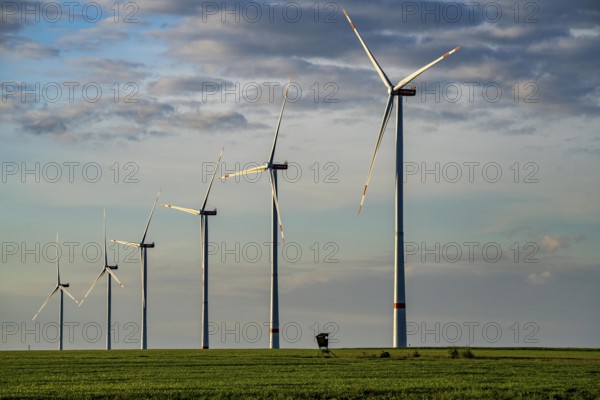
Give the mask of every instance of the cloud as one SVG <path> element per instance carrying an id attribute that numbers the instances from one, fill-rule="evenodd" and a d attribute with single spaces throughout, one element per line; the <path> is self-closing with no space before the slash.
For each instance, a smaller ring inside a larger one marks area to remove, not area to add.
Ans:
<path id="1" fill-rule="evenodd" d="M 174 111 L 174 107 L 167 103 L 160 102 L 152 98 L 138 99 L 136 103 L 118 102 L 103 98 L 95 104 L 81 100 L 70 103 L 45 104 L 41 106 L 37 103 L 19 105 L 20 112 L 4 118 L 5 121 L 16 123 L 18 131 L 36 135 L 46 135 L 60 141 L 77 142 L 98 139 L 134 138 L 146 134 L 157 136 L 163 135 L 159 123 L 167 120 Z"/>
<path id="2" fill-rule="evenodd" d="M 57 116 L 48 115 L 47 113 L 30 113 L 25 118 L 21 128 L 24 132 L 31 133 L 35 135 L 41 135 L 50 134 L 59 135 L 65 132 L 67 129 L 63 119 Z"/>
<path id="3" fill-rule="evenodd" d="M 148 88 L 149 93 L 156 95 L 177 95 L 193 93 L 213 92 L 224 85 L 226 87 L 230 87 L 234 84 L 232 82 L 221 78 L 198 76 L 176 77 L 178 76 L 166 76 L 158 79 L 149 83 Z"/>
<path id="4" fill-rule="evenodd" d="M 58 57 L 60 53 L 58 49 L 43 45 L 26 37 L 14 35 L 0 35 L 0 52 L 4 57 L 17 58 L 44 59 Z"/>
<path id="5" fill-rule="evenodd" d="M 2 18 L 0 25 L 0 55 L 7 58 L 18 59 L 22 58 L 41 59 L 56 57 L 60 54 L 58 49 L 44 45 L 24 35 L 18 35 L 17 33 L 23 30 L 36 19 L 31 14 L 29 19 L 25 18 L 25 23 L 22 19 L 26 16 L 21 13 L 21 10 L 34 10 L 39 8 L 39 2 L 32 2 L 27 0 L 18 2 L 1 0 L 0 7 Z"/>
<path id="6" fill-rule="evenodd" d="M 132 120 L 141 125 L 147 125 L 152 121 L 167 118 L 170 114 L 174 112 L 174 108 L 169 104 L 149 99 L 141 99 L 134 103 L 124 103 L 114 104 L 112 107 L 111 113 L 120 117 L 126 120 Z"/>
<path id="7" fill-rule="evenodd" d="M 537 273 L 532 273 L 527 277 L 526 281 L 531 284 L 534 285 L 543 285 L 547 283 L 553 279 L 555 277 L 554 276 L 551 272 L 547 271 L 543 271 L 545 272 Z"/>
<path id="8" fill-rule="evenodd" d="M 125 83 L 135 83 L 141 86 L 141 81 L 147 76 L 146 67 L 143 63 L 137 62 L 133 62 L 117 59 L 111 59 L 94 56 L 92 57 L 86 57 L 70 59 L 66 62 L 70 65 L 82 75 L 82 80 L 112 84 L 112 83 L 117 82 L 123 86 Z M 74 72 L 72 67 L 71 72 Z"/>
<path id="9" fill-rule="evenodd" d="M 547 228 L 536 228 L 529 226 L 520 226 L 503 233 L 504 235 L 513 240 L 523 236 L 527 240 L 533 241 L 537 243 L 541 252 L 546 253 L 555 253 L 561 250 L 570 248 L 573 243 L 580 244 L 587 240 L 585 235 L 580 233 L 574 236 L 568 236 L 560 234 L 554 234 Z"/>
<path id="10" fill-rule="evenodd" d="M 570 240 L 566 237 L 561 235 L 557 235 L 549 236 L 547 235 L 542 238 L 540 242 L 540 247 L 541 251 L 550 253 L 554 253 L 561 249 L 566 249 L 570 247 Z"/>
<path id="11" fill-rule="evenodd" d="M 245 116 L 237 112 L 231 111 L 226 111 L 224 112 L 206 112 L 200 113 L 188 112 L 176 115 L 173 119 L 173 122 L 179 126 L 194 130 L 207 131 L 225 130 L 230 131 L 251 127 Z"/>
<path id="12" fill-rule="evenodd" d="M 213 3 L 211 2 L 200 2 L 193 0 L 180 0 L 167 2 L 159 0 L 145 0 L 137 10 L 131 7 L 127 8 L 125 14 L 130 13 L 132 14 L 132 18 L 140 15 L 140 11 L 144 13 L 144 15 L 193 15 L 201 12 L 202 8 L 202 3 Z M 114 2 L 111 0 L 100 0 L 97 2 L 107 8 L 113 6 Z M 121 7 L 125 7 L 122 4 Z"/>
<path id="13" fill-rule="evenodd" d="M 101 48 L 106 47 L 116 42 L 123 42 L 129 38 L 129 30 L 133 29 L 133 24 L 122 23 L 122 21 L 115 21 L 113 17 L 110 17 L 94 23 L 92 27 L 78 30 L 75 36 L 72 31 L 68 31 L 65 35 L 56 41 L 57 45 L 69 51 L 77 50 L 92 51 L 96 51 Z"/>
<path id="14" fill-rule="evenodd" d="M 175 16 L 157 27 L 156 21 L 137 24 L 117 23 L 109 17 L 86 29 L 78 29 L 76 36 L 70 31 L 54 42 L 55 48 L 33 42 L 29 27 L 16 19 L 1 32 L 24 32 L 15 40 L 22 41 L 20 53 L 29 57 L 64 57 L 76 53 L 78 58 L 66 58 L 65 62 L 77 68 L 87 80 L 135 82 L 142 93 L 145 78 L 154 77 L 145 89 L 157 100 L 145 103 L 149 111 L 133 107 L 116 111 L 119 116 L 139 124 L 143 118 L 171 117 L 178 127 L 231 128 L 248 126 L 248 118 L 239 111 L 204 112 L 205 119 L 201 121 L 192 114 L 176 110 L 173 104 L 184 101 L 191 95 L 206 93 L 206 83 L 223 84 L 228 87 L 235 82 L 264 82 L 285 79 L 291 72 L 302 85 L 304 99 L 293 106 L 298 110 L 327 108 L 333 120 L 347 120 L 341 114 L 354 113 L 358 104 L 366 104 L 380 112 L 385 100 L 385 90 L 337 4 L 321 10 L 317 16 L 311 2 L 289 3 L 291 8 L 301 7 L 301 16 L 296 19 L 285 13 L 285 4 L 275 5 L 271 16 L 267 4 L 257 3 L 263 13 L 253 21 L 243 3 L 232 1 L 209 3 L 148 1 L 140 10 L 144 15 Z M 390 78 L 394 82 L 444 53 L 457 44 L 464 44 L 460 52 L 416 80 L 418 91 L 417 97 L 410 99 L 412 115 L 427 121 L 429 132 L 437 130 L 441 122 L 467 123 L 479 128 L 484 122 L 492 133 L 524 137 L 544 134 L 535 123 L 541 119 L 555 118 L 566 113 L 596 116 L 600 110 L 596 89 L 600 84 L 596 71 L 600 56 L 595 53 L 597 24 L 593 18 L 599 14 L 593 3 L 585 1 L 580 9 L 564 13 L 564 5 L 554 0 L 534 8 L 532 21 L 525 21 L 525 13 L 517 21 L 509 10 L 513 3 L 503 1 L 496 3 L 505 13 L 500 21 L 492 21 L 478 9 L 471 17 L 465 9 L 458 20 L 452 20 L 442 12 L 447 3 L 426 1 L 418 4 L 415 12 L 391 2 L 378 2 L 377 7 L 351 0 L 345 3 L 362 35 Z M 166 76 L 151 67 L 152 63 L 126 60 L 127 56 L 105 58 L 99 56 L 80 58 L 78 51 L 96 51 L 112 44 L 139 40 L 137 33 L 166 46 L 163 57 L 175 64 L 178 71 Z M 448 83 L 477 82 L 479 86 L 474 103 L 467 100 L 467 89 L 463 84 L 463 97 L 457 104 L 444 100 L 432 107 L 432 96 L 418 97 L 435 83 Z M 503 90 L 502 101 L 494 104 L 482 98 L 480 87 L 491 82 L 499 84 Z M 324 88 L 327 83 L 334 83 L 336 104 L 330 106 L 322 101 L 330 92 Z M 107 115 L 114 107 L 98 105 L 93 115 Z M 524 106 L 522 101 L 533 96 L 538 103 Z M 564 62 L 565 58 L 579 65 L 575 70 Z M 173 109 L 158 108 L 156 103 L 169 104 Z M 318 82 L 319 101 L 310 101 L 317 91 Z M 513 118 L 507 119 L 503 111 L 510 111 Z M 564 87 L 570 85 L 557 96 L 556 89 Z M 107 10 L 113 3 L 101 1 Z M 544 13 L 544 24 L 536 21 Z M 431 15 L 421 11 L 438 10 Z M 558 12 L 548 16 L 548 10 Z M 518 82 L 518 94 L 513 85 Z M 224 97 L 216 95 L 210 101 Z M 170 96 L 168 102 L 160 96 Z M 156 131 L 166 132 L 163 126 Z"/>
<path id="15" fill-rule="evenodd" d="M 584 115 L 596 115 L 600 110 L 596 90 L 600 82 L 595 72 L 600 58 L 594 50 L 597 41 L 594 35 L 572 35 L 572 29 L 589 29 L 594 27 L 593 16 L 599 14 L 592 3 L 583 3 L 584 9 L 565 14 L 559 2 L 549 2 L 523 11 L 518 18 L 510 12 L 513 3 L 507 2 L 494 3 L 504 11 L 498 22 L 483 13 L 480 6 L 472 16 L 464 9 L 460 20 L 452 21 L 441 10 L 448 6 L 445 2 L 422 2 L 415 13 L 390 2 L 380 2 L 375 8 L 358 2 L 350 1 L 347 7 L 364 38 L 390 78 L 395 81 L 443 54 L 457 43 L 448 44 L 444 38 L 451 36 L 465 46 L 442 69 L 435 68 L 427 72 L 426 78 L 417 78 L 417 84 L 424 79 L 428 82 L 476 82 L 483 86 L 491 82 L 503 87 L 503 104 L 490 104 L 479 97 L 474 104 L 469 104 L 472 118 L 477 109 L 515 108 L 527 101 L 536 100 L 536 107 L 519 107 L 523 117 L 536 118 L 548 111 L 554 116 L 575 112 Z M 238 10 L 240 3 L 230 1 L 215 3 L 217 9 L 208 14 L 206 7 L 193 6 L 185 2 L 177 2 L 168 6 L 150 6 L 151 10 L 186 15 L 178 24 L 168 28 L 150 31 L 149 35 L 166 42 L 169 47 L 166 54 L 186 64 L 203 66 L 201 74 L 209 73 L 217 79 L 229 80 L 233 77 L 251 79 L 260 76 L 283 76 L 296 71 L 321 79 L 335 75 L 336 82 L 364 96 L 369 90 L 361 90 L 364 83 L 380 85 L 363 50 L 339 9 L 334 9 L 327 24 L 325 14 L 314 18 L 310 3 L 293 3 L 302 6 L 302 17 L 291 22 L 282 15 L 281 4 L 270 19 L 266 13 L 253 22 L 240 10 L 228 14 L 225 10 Z M 530 124 L 503 131 L 510 135 L 529 135 L 541 133 Z M 179 82 L 185 88 L 191 89 L 200 75 L 185 77 L 188 82 Z M 563 62 L 565 57 L 579 64 L 576 70 Z M 155 87 L 174 85 L 178 82 L 158 82 Z M 570 87 L 557 96 L 556 91 L 567 83 Z M 547 16 L 547 10 L 560 10 L 556 16 Z M 421 13 L 424 9 L 437 10 L 433 15 Z M 338 106 L 347 107 L 353 103 L 349 101 Z M 540 23 L 542 12 L 547 19 Z"/>

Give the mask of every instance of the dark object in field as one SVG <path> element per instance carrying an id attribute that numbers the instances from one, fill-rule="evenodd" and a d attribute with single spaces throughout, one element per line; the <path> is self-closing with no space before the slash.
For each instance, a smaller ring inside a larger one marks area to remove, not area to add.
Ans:
<path id="1" fill-rule="evenodd" d="M 461 351 L 461 356 L 468 359 L 475 358 L 475 356 L 473 352 L 472 352 L 470 348 L 466 348 Z"/>
<path id="2" fill-rule="evenodd" d="M 328 348 L 328 337 L 329 333 L 321 333 L 315 336 L 319 347 L 320 352 L 319 350 L 318 356 L 324 355 L 325 357 L 329 357 L 331 356 L 336 357 L 334 353 Z"/>

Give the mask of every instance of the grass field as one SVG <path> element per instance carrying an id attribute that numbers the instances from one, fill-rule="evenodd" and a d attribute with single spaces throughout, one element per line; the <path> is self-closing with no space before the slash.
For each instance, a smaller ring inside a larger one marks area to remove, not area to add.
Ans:
<path id="1" fill-rule="evenodd" d="M 220 398 L 271 398 L 275 399 L 296 398 L 318 399 L 325 398 L 348 399 L 379 398 L 441 399 L 488 398 L 511 399 L 600 399 L 600 350 L 526 349 L 476 349 L 471 349 L 476 358 L 450 358 L 448 349 L 424 349 L 386 350 L 391 357 L 381 358 L 382 349 L 347 349 L 335 351 L 337 358 L 318 358 L 316 350 L 157 350 L 69 351 L 38 351 L 0 352 L 0 398 L 87 398 L 102 399 L 165 398 L 177 399 Z M 420 356 L 413 357 L 416 350 Z"/>

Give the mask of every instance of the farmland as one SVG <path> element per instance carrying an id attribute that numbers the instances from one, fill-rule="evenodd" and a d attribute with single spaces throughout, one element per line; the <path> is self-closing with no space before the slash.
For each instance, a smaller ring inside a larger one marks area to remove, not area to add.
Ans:
<path id="1" fill-rule="evenodd" d="M 59 351 L 24 351 L 0 352 L 0 398 L 69 398 L 115 399 L 160 398 L 182 399 L 213 398 L 231 399 L 236 398 L 326 398 L 349 399 L 372 398 L 425 398 L 444 399 L 483 398 L 600 399 L 600 350 L 570 349 L 505 349 L 471 348 L 474 358 L 450 358 L 448 348 L 411 349 L 335 349 L 337 358 L 318 358 L 316 350 L 163 350 Z"/>

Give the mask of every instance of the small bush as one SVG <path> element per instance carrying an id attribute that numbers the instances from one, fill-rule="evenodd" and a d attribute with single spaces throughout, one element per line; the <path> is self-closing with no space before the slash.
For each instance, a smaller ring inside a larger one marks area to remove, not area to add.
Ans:
<path id="1" fill-rule="evenodd" d="M 390 358 L 390 353 L 386 351 L 384 351 L 380 354 L 380 358 Z"/>
<path id="2" fill-rule="evenodd" d="M 416 349 L 413 353 L 413 358 L 419 358 L 421 356 L 419 352 Z"/>
<path id="3" fill-rule="evenodd" d="M 470 348 L 466 348 L 461 351 L 461 356 L 464 358 L 470 359 L 475 358 L 475 356 L 473 352 L 472 352 Z"/>
<path id="4" fill-rule="evenodd" d="M 450 358 L 454 359 L 459 357 L 459 353 L 458 349 L 454 348 L 450 349 L 448 351 Z"/>

